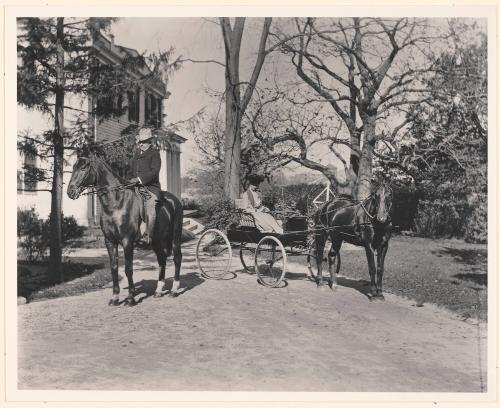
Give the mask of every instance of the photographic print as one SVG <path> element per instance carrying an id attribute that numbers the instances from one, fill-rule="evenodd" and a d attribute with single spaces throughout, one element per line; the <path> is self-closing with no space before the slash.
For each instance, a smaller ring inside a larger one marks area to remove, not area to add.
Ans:
<path id="1" fill-rule="evenodd" d="M 491 339 L 492 296 L 488 271 L 488 146 L 492 123 L 488 114 L 495 43 L 490 31 L 495 22 L 483 9 L 441 9 L 421 17 L 415 8 L 398 12 L 352 9 L 336 13 L 335 7 L 278 15 L 235 12 L 191 11 L 183 16 L 144 7 L 105 17 L 102 11 L 37 13 L 26 8 L 10 13 L 10 55 L 17 91 L 10 93 L 16 132 L 17 215 L 8 211 L 8 217 L 17 220 L 17 235 L 9 229 L 10 248 L 16 245 L 17 276 L 11 278 L 14 328 L 13 396 L 36 396 L 38 392 L 86 392 L 89 397 L 103 391 L 144 392 L 195 392 L 242 392 L 246 398 L 305 399 L 323 394 L 330 401 L 347 392 L 351 397 L 412 395 L 417 399 L 486 400 L 496 393 L 496 379 L 490 377 Z M 12 160 L 7 173 L 14 177 L 14 151 L 7 150 Z"/>

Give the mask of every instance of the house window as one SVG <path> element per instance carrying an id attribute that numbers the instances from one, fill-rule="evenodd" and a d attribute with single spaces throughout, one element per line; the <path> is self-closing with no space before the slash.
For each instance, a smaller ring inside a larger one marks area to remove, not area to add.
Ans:
<path id="1" fill-rule="evenodd" d="M 95 85 L 96 95 L 96 109 L 99 116 L 107 117 L 111 115 L 116 115 L 117 111 L 116 110 L 116 76 L 113 70 L 113 68 L 97 59 L 93 59 L 91 67 L 92 70 L 91 75 L 91 82 Z"/>
<path id="2" fill-rule="evenodd" d="M 21 192 L 23 189 L 23 171 L 21 170 L 17 170 L 17 188 L 18 192 Z"/>
<path id="3" fill-rule="evenodd" d="M 146 124 L 152 126 L 156 128 L 161 128 L 161 120 L 162 100 L 156 97 L 152 94 L 147 94 L 146 99 L 146 108 L 145 110 Z"/>
<path id="4" fill-rule="evenodd" d="M 140 89 L 138 88 L 134 91 L 129 91 L 128 94 L 128 115 L 129 121 L 134 122 L 139 122 L 140 102 Z"/>
<path id="5" fill-rule="evenodd" d="M 36 173 L 37 165 L 36 154 L 31 154 L 25 153 L 22 157 L 23 162 L 22 165 L 22 169 L 17 171 L 17 185 L 18 191 L 35 192 L 30 190 L 36 190 L 38 186 L 38 182 L 36 178 Z"/>
<path id="6" fill-rule="evenodd" d="M 151 102 L 151 106 L 150 123 L 153 127 L 157 128 L 158 127 L 157 120 L 157 101 L 156 99 L 152 94 L 150 98 Z"/>
<path id="7" fill-rule="evenodd" d="M 156 121 L 152 118 L 154 118 L 154 112 L 156 107 L 155 100 L 153 95 L 149 93 L 146 94 L 145 116 L 145 123 L 146 125 L 156 127 Z"/>
<path id="8" fill-rule="evenodd" d="M 107 116 L 114 113 L 114 104 L 113 97 L 109 95 L 100 95 L 97 99 L 97 111 L 100 116 Z"/>

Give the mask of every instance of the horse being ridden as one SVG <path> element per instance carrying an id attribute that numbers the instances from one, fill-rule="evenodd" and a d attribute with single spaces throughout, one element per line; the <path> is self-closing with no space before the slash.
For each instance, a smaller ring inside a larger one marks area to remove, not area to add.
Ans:
<path id="1" fill-rule="evenodd" d="M 317 281 L 318 286 L 322 280 L 322 255 L 326 242 L 330 238 L 332 245 L 328 255 L 329 265 L 333 264 L 336 257 L 340 250 L 343 241 L 365 248 L 371 281 L 371 299 L 378 299 L 383 300 L 382 281 L 385 257 L 388 249 L 388 244 L 391 234 L 392 226 L 389 213 L 392 206 L 392 193 L 390 187 L 382 182 L 369 197 L 361 201 L 355 201 L 351 199 L 342 197 L 330 201 L 317 211 L 314 217 L 315 227 L 315 248 L 318 268 Z M 331 286 L 336 285 L 336 278 L 332 275 Z"/>
<path id="2" fill-rule="evenodd" d="M 113 172 L 107 163 L 94 152 L 87 150 L 80 154 L 74 166 L 67 193 L 71 199 L 77 199 L 86 187 L 95 187 L 101 206 L 100 226 L 103 232 L 109 256 L 113 283 L 113 297 L 109 303 L 113 305 L 118 305 L 120 288 L 118 278 L 118 244 L 123 246 L 125 260 L 125 271 L 128 281 L 128 296 L 125 302 L 131 305 L 135 304 L 134 296 L 135 290 L 133 279 L 133 256 L 134 244 L 140 237 L 140 224 L 145 221 L 143 202 L 138 189 L 131 188 L 128 182 Z M 162 198 L 156 219 L 154 233 L 152 239 L 152 247 L 156 255 L 160 269 L 155 297 L 161 296 L 163 292 L 167 257 L 173 253 L 175 269 L 174 280 L 170 295 L 177 296 L 179 287 L 180 269 L 182 260 L 181 245 L 183 210 L 181 203 L 174 195 L 168 192 L 162 192 Z"/>

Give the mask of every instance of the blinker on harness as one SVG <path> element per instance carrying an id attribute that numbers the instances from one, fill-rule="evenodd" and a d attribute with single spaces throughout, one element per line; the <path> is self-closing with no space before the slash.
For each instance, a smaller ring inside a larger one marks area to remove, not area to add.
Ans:
<path id="1" fill-rule="evenodd" d="M 321 216 L 326 215 L 326 219 L 328 220 L 328 215 L 330 214 L 346 208 L 357 206 L 359 205 L 363 210 L 370 220 L 374 220 L 376 215 L 371 215 L 365 206 L 367 202 L 373 198 L 373 194 L 364 199 L 353 203 L 349 205 L 332 210 L 327 211 L 320 216 L 319 219 L 322 228 L 317 228 L 309 231 L 316 234 L 319 232 L 335 231 L 339 229 L 339 228 L 372 225 L 372 222 L 356 223 L 341 225 L 331 226 L 331 227 L 324 224 Z M 342 231 L 337 231 L 338 234 L 345 235 L 353 237 L 357 237 L 357 235 Z M 393 203 L 387 211 L 388 214 Z M 325 206 L 328 204 L 326 202 Z"/>

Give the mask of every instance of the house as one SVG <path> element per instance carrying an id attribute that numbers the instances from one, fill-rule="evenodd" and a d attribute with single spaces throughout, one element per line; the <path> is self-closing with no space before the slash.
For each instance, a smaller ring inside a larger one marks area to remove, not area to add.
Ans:
<path id="1" fill-rule="evenodd" d="M 181 136 L 164 128 L 165 106 L 164 102 L 168 95 L 165 85 L 159 77 L 151 77 L 148 81 L 116 98 L 113 103 L 121 105 L 120 114 L 101 120 L 92 115 L 88 115 L 88 127 L 91 131 L 96 142 L 113 142 L 120 138 L 123 131 L 133 125 L 139 126 L 148 125 L 157 128 L 162 163 L 160 181 L 163 188 L 181 197 L 181 176 L 180 165 L 181 145 L 187 140 Z M 23 154 L 18 150 L 18 208 L 23 209 L 34 207 L 42 218 L 46 218 L 50 214 L 51 198 L 49 183 L 28 183 L 25 179 L 25 165 L 36 167 L 50 166 L 50 161 L 45 161 L 28 154 Z M 66 194 L 66 187 L 69 181 L 72 165 L 76 158 L 68 154 L 66 158 L 68 164 L 65 169 L 63 195 L 63 214 L 75 216 L 80 225 L 95 226 L 99 217 L 99 207 L 97 198 L 93 195 L 83 196 L 76 200 L 70 200 Z M 120 64 L 126 57 L 135 57 L 139 55 L 135 50 L 115 44 L 113 35 L 107 37 L 99 32 L 94 36 L 93 45 L 100 64 Z M 35 132 L 42 132 L 53 128 L 53 123 L 37 112 L 18 107 L 18 134 L 28 130 Z M 80 95 L 68 95 L 68 105 L 76 107 L 75 111 L 91 111 L 91 107 L 100 102 Z M 69 124 L 75 118 L 71 110 L 65 112 L 65 122 Z M 145 75 L 151 72 L 144 66 L 141 72 L 130 72 L 130 75 Z"/>

